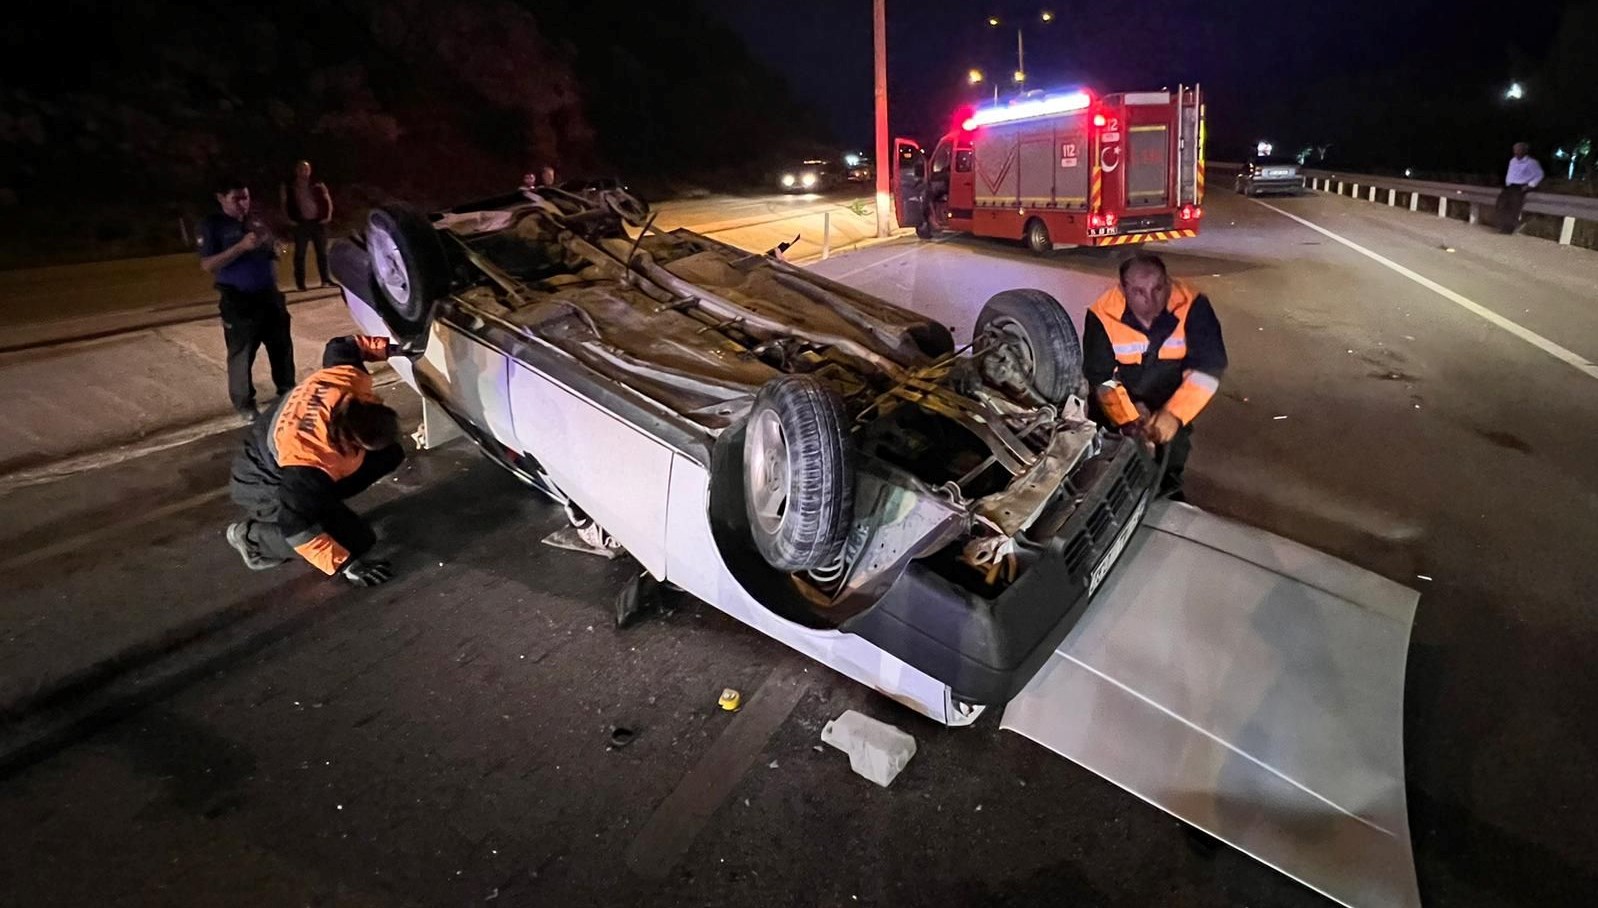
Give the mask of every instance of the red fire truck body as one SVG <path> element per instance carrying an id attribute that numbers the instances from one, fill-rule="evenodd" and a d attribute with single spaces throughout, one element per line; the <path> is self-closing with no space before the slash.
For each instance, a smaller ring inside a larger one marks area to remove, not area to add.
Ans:
<path id="1" fill-rule="evenodd" d="M 1004 104 L 965 111 L 928 156 L 914 140 L 896 139 L 892 180 L 896 215 L 901 226 L 915 227 L 924 238 L 941 229 L 1023 241 L 1036 253 L 1067 246 L 1108 246 L 1196 236 L 1200 226 L 1204 185 L 1204 116 L 1198 86 L 1169 91 L 1131 92 L 1097 96 L 1085 90 L 1049 94 L 1031 93 Z"/>

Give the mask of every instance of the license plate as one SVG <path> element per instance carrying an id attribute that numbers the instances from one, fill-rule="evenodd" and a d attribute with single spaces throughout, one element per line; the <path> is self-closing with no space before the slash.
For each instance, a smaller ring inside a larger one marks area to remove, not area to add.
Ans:
<path id="1" fill-rule="evenodd" d="M 1099 564 L 1095 567 L 1090 579 L 1088 593 L 1089 597 L 1103 581 L 1121 554 L 1140 521 L 1149 500 L 1145 497 L 1134 510 Z"/>

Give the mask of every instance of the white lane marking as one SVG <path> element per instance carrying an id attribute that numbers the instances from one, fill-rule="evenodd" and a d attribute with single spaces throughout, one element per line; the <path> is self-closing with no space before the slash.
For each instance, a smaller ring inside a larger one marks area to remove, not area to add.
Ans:
<path id="1" fill-rule="evenodd" d="M 1598 364 L 1571 350 L 1494 312 L 1462 295 L 1416 272 L 1317 224 L 1257 199 L 1249 200 L 1305 226 L 1367 257 L 1439 295 L 1506 332 L 1525 341 L 1593 378 L 1598 380 Z"/>

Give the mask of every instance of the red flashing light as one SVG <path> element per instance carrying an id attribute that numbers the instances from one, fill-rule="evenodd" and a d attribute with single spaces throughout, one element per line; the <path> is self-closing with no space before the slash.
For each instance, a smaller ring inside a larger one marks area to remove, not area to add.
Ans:
<path id="1" fill-rule="evenodd" d="M 1096 127 L 1103 127 L 1106 125 L 1107 121 L 1106 117 L 1102 114 L 1095 114 L 1093 118 L 1093 125 Z"/>
<path id="2" fill-rule="evenodd" d="M 1105 226 L 1105 220 L 1104 215 L 1096 213 L 1090 215 L 1089 220 L 1089 226 L 1092 228 L 1097 228 Z"/>

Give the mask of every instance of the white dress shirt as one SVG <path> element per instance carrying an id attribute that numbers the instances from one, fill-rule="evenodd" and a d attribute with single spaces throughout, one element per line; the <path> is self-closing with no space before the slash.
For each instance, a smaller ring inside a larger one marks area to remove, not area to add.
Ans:
<path id="1" fill-rule="evenodd" d="M 1505 185 L 1512 185 L 1521 184 L 1534 189 L 1544 178 L 1544 172 L 1537 160 L 1533 156 L 1528 155 L 1522 158 L 1511 158 L 1505 179 Z"/>

